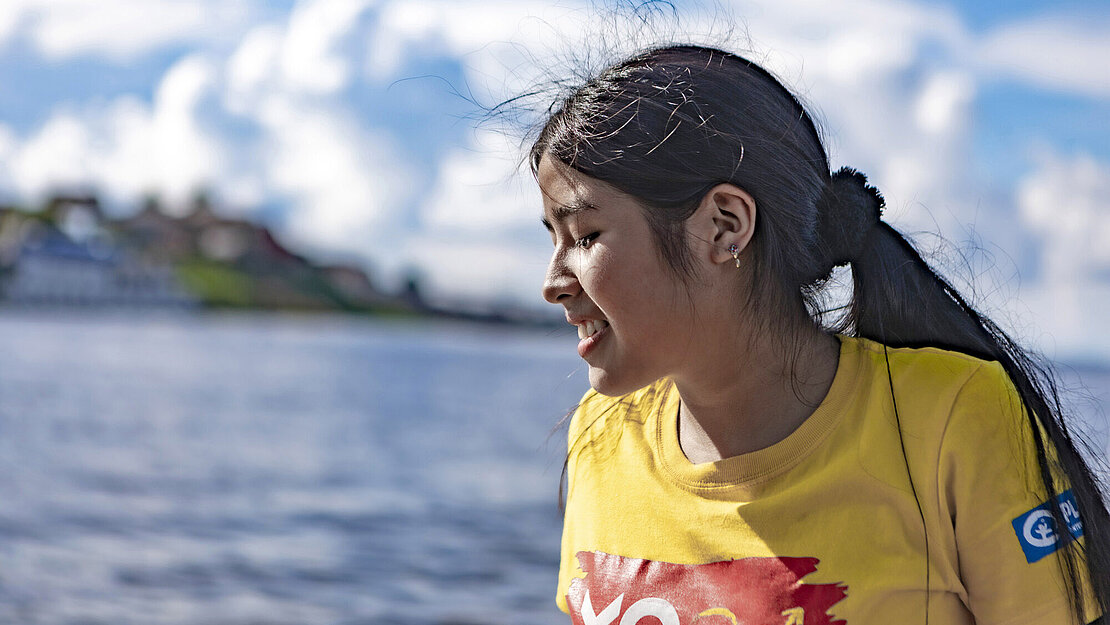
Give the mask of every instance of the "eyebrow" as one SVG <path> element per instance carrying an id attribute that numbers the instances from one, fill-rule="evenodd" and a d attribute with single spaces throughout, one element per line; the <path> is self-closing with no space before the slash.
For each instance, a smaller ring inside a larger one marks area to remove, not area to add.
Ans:
<path id="1" fill-rule="evenodd" d="M 550 231 L 554 230 L 552 222 L 561 222 L 565 221 L 572 216 L 585 211 L 596 211 L 600 209 L 596 206 L 580 198 L 566 205 L 556 205 L 551 212 L 551 221 L 544 215 L 541 220 L 546 229 Z"/>

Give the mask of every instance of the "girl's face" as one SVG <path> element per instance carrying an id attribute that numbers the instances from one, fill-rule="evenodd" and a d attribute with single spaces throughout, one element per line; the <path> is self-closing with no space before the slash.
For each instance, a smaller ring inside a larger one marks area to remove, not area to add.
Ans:
<path id="1" fill-rule="evenodd" d="M 634 391 L 662 377 L 673 375 L 683 364 L 694 328 L 689 290 L 663 260 L 639 202 L 608 184 L 579 173 L 546 155 L 538 166 L 538 180 L 543 196 L 544 222 L 551 233 L 554 249 L 543 288 L 545 300 L 565 307 L 568 322 L 579 327 L 578 354 L 588 363 L 590 384 L 599 392 L 612 396 Z"/>

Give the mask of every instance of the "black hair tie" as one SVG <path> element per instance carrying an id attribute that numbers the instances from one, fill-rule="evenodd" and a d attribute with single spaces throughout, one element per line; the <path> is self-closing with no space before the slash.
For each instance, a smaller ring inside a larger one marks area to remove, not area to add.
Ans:
<path id="1" fill-rule="evenodd" d="M 825 251 L 827 272 L 858 258 L 869 235 L 873 233 L 881 218 L 886 203 L 879 191 L 867 183 L 866 175 L 845 166 L 832 175 L 823 190 L 817 204 L 817 223 L 819 244 Z"/>

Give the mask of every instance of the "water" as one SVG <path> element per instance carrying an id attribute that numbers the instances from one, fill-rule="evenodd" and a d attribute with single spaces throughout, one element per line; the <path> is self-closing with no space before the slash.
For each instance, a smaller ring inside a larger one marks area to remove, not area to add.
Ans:
<path id="1" fill-rule="evenodd" d="M 587 386 L 570 334 L 459 325 L 255 315 L 176 317 L 68 316 L 0 313 L 0 623 L 27 624 L 436 625 L 566 623 L 553 604 L 561 522 L 555 503 L 564 436 L 548 432 Z M 1110 404 L 1110 369 L 1090 366 L 1063 371 L 1070 386 L 1084 380 L 1092 397 L 1079 405 L 1097 447 L 1106 448 L 1106 429 L 1098 408 Z"/>
<path id="2" fill-rule="evenodd" d="M 561 518 L 555 503 L 564 436 L 547 434 L 587 385 L 568 334 L 460 326 L 261 316 L 154 318 L 12 316 L 0 316 L 0 612 L 0 623 L 87 624 L 563 623 L 565 619 L 553 605 Z"/>

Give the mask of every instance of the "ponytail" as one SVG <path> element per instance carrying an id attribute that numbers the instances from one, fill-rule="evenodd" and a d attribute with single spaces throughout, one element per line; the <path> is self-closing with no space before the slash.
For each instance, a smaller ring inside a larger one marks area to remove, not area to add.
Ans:
<path id="1" fill-rule="evenodd" d="M 857 171 L 843 170 L 834 174 L 819 207 L 819 236 L 828 252 L 829 267 L 850 261 L 853 279 L 853 296 L 839 330 L 877 341 L 891 347 L 938 347 L 1001 363 L 1020 396 L 1033 434 L 1040 478 L 1049 502 L 1071 487 L 1082 515 L 1084 544 L 1061 550 L 1063 571 L 1074 611 L 1080 617 L 1092 607 L 1105 614 L 1110 603 L 1110 521 L 1101 487 L 1079 447 L 1097 459 L 1097 455 L 1069 432 L 1051 369 L 1023 349 L 998 326 L 973 308 L 950 283 L 933 271 L 909 241 L 881 219 L 882 199 Z M 1059 506 L 1049 505 L 1057 527 L 1067 527 Z M 1088 578 L 1094 597 L 1085 597 L 1083 578 Z M 838 224 L 837 229 L 824 225 L 832 220 Z"/>

